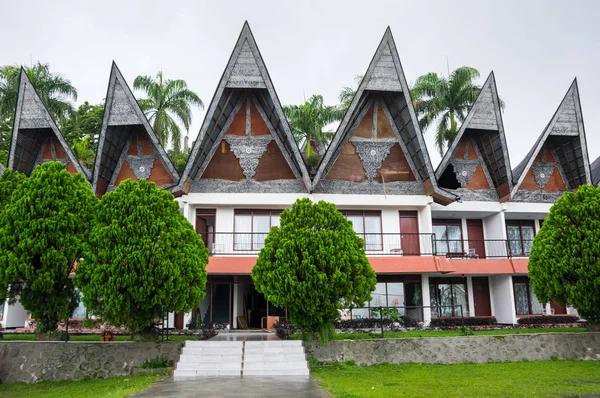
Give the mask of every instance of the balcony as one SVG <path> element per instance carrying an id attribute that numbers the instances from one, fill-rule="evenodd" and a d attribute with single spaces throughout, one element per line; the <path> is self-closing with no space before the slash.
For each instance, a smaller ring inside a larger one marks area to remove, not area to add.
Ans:
<path id="1" fill-rule="evenodd" d="M 500 239 L 474 240 L 436 240 L 433 233 L 359 233 L 358 236 L 363 239 L 366 255 L 371 256 L 445 256 L 449 258 L 474 259 L 497 258 L 528 257 L 533 241 L 520 241 Z M 209 232 L 200 234 L 211 255 L 234 255 L 247 256 L 257 255 L 263 247 L 268 233 L 246 232 Z"/>

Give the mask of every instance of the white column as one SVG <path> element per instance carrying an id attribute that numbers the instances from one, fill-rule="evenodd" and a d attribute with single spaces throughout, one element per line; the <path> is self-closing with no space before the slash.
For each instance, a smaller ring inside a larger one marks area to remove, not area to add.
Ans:
<path id="1" fill-rule="evenodd" d="M 430 306 L 429 281 L 429 274 L 422 274 L 422 290 L 423 306 Z M 424 322 L 426 326 L 430 324 L 431 318 L 431 308 L 424 308 L 423 311 Z"/>
<path id="2" fill-rule="evenodd" d="M 461 221 L 462 237 L 462 241 L 463 251 L 468 254 L 469 248 L 468 239 L 468 235 L 467 222 L 466 218 L 462 218 Z"/>
<path id="3" fill-rule="evenodd" d="M 474 298 L 473 289 L 472 278 L 471 276 L 467 276 L 467 288 L 469 312 L 468 316 L 475 316 L 475 309 Z M 466 313 L 465 316 L 467 316 Z"/>
<path id="4" fill-rule="evenodd" d="M 233 284 L 233 308 L 232 315 L 233 319 L 232 320 L 232 325 L 233 323 L 232 329 L 236 329 L 238 327 L 237 323 L 238 309 L 238 294 L 239 294 L 238 290 L 239 284 Z"/>

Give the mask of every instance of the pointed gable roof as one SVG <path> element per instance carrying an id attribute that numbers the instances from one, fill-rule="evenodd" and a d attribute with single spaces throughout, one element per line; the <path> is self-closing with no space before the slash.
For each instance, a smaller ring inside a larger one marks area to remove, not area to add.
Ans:
<path id="1" fill-rule="evenodd" d="M 71 163 L 73 167 L 72 171 L 82 173 L 88 180 L 90 177 L 89 172 L 79 162 L 71 150 L 62 134 L 42 101 L 23 68 L 21 68 L 12 137 L 9 155 L 8 167 L 21 172 L 29 176 L 37 164 L 47 160 L 61 160 L 57 154 L 57 148 L 51 138 L 56 138 L 66 158 L 61 161 Z M 47 145 L 50 145 L 52 154 L 51 159 L 42 158 Z"/>
<path id="2" fill-rule="evenodd" d="M 259 111 L 296 178 L 302 180 L 308 191 L 310 187 L 310 178 L 302 157 L 292 134 L 278 97 L 247 20 L 242 29 L 217 88 L 207 112 L 199 133 L 193 147 L 179 185 L 174 191 L 180 191 L 189 192 L 192 182 L 200 178 L 214 154 L 237 113 L 241 108 L 245 99 L 250 98 L 253 104 Z"/>
<path id="3" fill-rule="evenodd" d="M 551 149 L 556 156 L 558 164 L 567 185 L 567 189 L 574 189 L 583 184 L 592 184 L 592 177 L 587 150 L 587 146 L 577 81 L 575 78 L 552 118 L 534 145 L 529 152 L 513 171 L 514 185 L 512 196 L 516 194 L 539 153 L 547 142 L 551 144 Z"/>
<path id="4" fill-rule="evenodd" d="M 162 164 L 173 181 L 171 186 L 176 184 L 179 180 L 179 176 L 167 155 L 165 151 L 121 73 L 115 62 L 113 62 L 106 96 L 103 121 L 98 143 L 98 147 L 92 181 L 93 190 L 98 195 L 103 195 L 111 184 L 114 183 L 115 175 L 123 161 L 133 135 L 140 132 L 143 137 L 151 143 L 155 155 Z"/>
<path id="5" fill-rule="evenodd" d="M 408 85 L 402 67 L 390 27 L 388 26 L 347 111 L 339 126 L 335 135 L 320 164 L 313 182 L 313 189 L 326 177 L 341 153 L 344 145 L 350 138 L 358 125 L 372 104 L 370 94 L 378 94 L 383 98 L 382 105 L 394 131 L 395 135 L 403 150 L 417 180 L 425 184 L 427 194 L 433 195 L 436 200 L 447 204 L 454 199 L 453 195 L 439 189 L 435 180 L 426 145 L 419 127 L 418 121 L 413 106 Z"/>
<path id="6" fill-rule="evenodd" d="M 491 72 L 481 89 L 479 94 L 455 138 L 450 145 L 436 171 L 436 176 L 439 180 L 449 166 L 462 138 L 468 136 L 474 141 L 489 175 L 501 201 L 509 200 L 510 189 L 512 185 L 512 175 L 502 118 L 500 101 L 498 96 L 494 73 Z"/>

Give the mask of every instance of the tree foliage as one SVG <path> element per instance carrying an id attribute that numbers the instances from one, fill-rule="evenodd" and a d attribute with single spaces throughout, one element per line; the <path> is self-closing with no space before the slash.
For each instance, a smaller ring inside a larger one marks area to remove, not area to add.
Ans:
<path id="1" fill-rule="evenodd" d="M 298 199 L 292 207 L 282 212 L 280 220 L 281 226 L 272 228 L 259 255 L 256 265 L 252 268 L 252 276 L 257 290 L 263 293 L 268 301 L 279 307 L 287 307 L 290 320 L 305 331 L 320 334 L 321 339 L 326 339 L 332 323 L 338 316 L 338 310 L 344 305 L 348 306 L 352 305 L 363 306 L 366 301 L 370 300 L 370 294 L 376 284 L 376 276 L 369 263 L 364 250 L 364 243 L 353 230 L 352 225 L 332 204 L 323 201 L 313 204 L 308 198 Z"/>
<path id="2" fill-rule="evenodd" d="M 562 305 L 570 304 L 578 309 L 579 314 L 591 324 L 600 324 L 600 188 L 585 185 L 578 188 L 577 193 L 567 192 L 553 206 L 540 231 L 535 238 L 529 259 L 529 272 L 531 284 L 538 299 L 542 302 L 555 301 Z"/>
<path id="3" fill-rule="evenodd" d="M 90 105 L 86 100 L 64 123 L 62 131 L 68 144 L 72 148 L 80 162 L 89 169 L 93 169 L 98 139 L 102 125 L 103 119 L 104 105 Z"/>
<path id="4" fill-rule="evenodd" d="M 443 156 L 446 144 L 450 143 L 456 136 L 460 128 L 460 123 L 464 122 L 470 108 L 475 101 L 482 88 L 473 82 L 480 76 L 478 71 L 474 68 L 465 66 L 455 69 L 448 77 L 440 76 L 433 72 L 420 76 L 411 90 L 411 94 L 421 129 L 425 131 L 433 122 L 438 121 L 435 139 L 435 144 L 439 152 Z"/>
<path id="5" fill-rule="evenodd" d="M 36 167 L 29 178 L 20 177 L 18 173 L 7 170 L 2 178 L 0 192 L 4 198 L 9 197 L 4 206 L 0 215 L 0 285 L 8 286 L 8 298 L 13 303 L 18 299 L 23 306 L 40 325 L 38 331 L 43 332 L 56 330 L 59 321 L 69 317 L 78 304 L 78 298 L 70 275 L 74 270 L 76 262 L 82 257 L 89 234 L 89 225 L 93 217 L 93 210 L 97 201 L 84 177 L 79 174 L 72 176 L 61 162 L 49 162 Z M 11 195 L 6 194 L 12 187 L 13 191 Z"/>
<path id="6" fill-rule="evenodd" d="M 161 316 L 162 312 L 189 311 L 203 298 L 207 278 L 205 268 L 208 261 L 208 253 L 201 238 L 180 211 L 177 203 L 170 192 L 156 188 L 155 184 L 144 180 L 137 182 L 126 180 L 114 191 L 103 196 L 91 227 L 90 246 L 77 270 L 76 283 L 81 288 L 84 303 L 91 312 L 116 325 L 126 326 L 131 333 L 145 332 L 153 324 L 153 320 Z"/>
<path id="7" fill-rule="evenodd" d="M 178 123 L 179 121 L 188 132 L 192 119 L 191 104 L 203 109 L 203 103 L 199 96 L 188 88 L 185 80 L 177 80 L 163 79 L 162 71 L 159 71 L 155 79 L 149 76 L 138 76 L 134 81 L 134 89 L 144 91 L 148 98 L 138 100 L 140 106 L 148 117 L 163 146 L 167 146 L 171 142 L 176 152 L 180 150 L 182 136 Z"/>

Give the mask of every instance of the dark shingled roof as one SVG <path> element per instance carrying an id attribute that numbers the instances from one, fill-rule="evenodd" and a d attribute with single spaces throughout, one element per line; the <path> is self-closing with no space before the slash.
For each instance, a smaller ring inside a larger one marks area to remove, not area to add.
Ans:
<path id="1" fill-rule="evenodd" d="M 577 82 L 575 78 L 551 119 L 526 156 L 513 170 L 513 188 L 512 193 L 513 197 L 519 188 L 531 166 L 544 145 L 547 141 L 557 155 L 558 159 L 565 176 L 568 189 L 575 189 L 580 185 L 592 182 L 584 127 Z"/>
<path id="2" fill-rule="evenodd" d="M 599 157 L 592 163 L 591 167 L 592 181 L 595 186 L 600 186 L 600 157 Z"/>
<path id="3" fill-rule="evenodd" d="M 303 181 L 308 190 L 310 186 L 310 178 L 303 159 L 290 129 L 269 74 L 248 23 L 245 22 L 217 88 L 207 112 L 199 133 L 193 147 L 178 187 L 172 191 L 188 191 L 193 181 L 201 177 L 233 119 L 246 99 L 250 99 L 260 113 L 278 144 L 292 171 L 297 178 Z"/>

